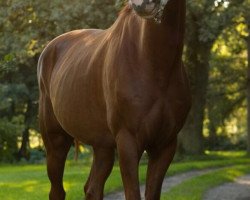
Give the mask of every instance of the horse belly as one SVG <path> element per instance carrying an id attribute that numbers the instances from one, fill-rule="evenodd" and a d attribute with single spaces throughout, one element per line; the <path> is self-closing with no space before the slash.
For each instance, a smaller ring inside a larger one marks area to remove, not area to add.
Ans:
<path id="1" fill-rule="evenodd" d="M 52 96 L 51 100 L 55 115 L 57 119 L 66 132 L 75 138 L 86 144 L 93 145 L 114 145 L 114 139 L 111 133 L 107 124 L 106 109 L 104 101 L 99 92 L 95 91 L 94 89 L 87 86 L 84 80 L 78 81 L 76 77 L 74 83 L 67 85 L 62 81 L 59 88 L 55 86 L 52 90 Z"/>
<path id="2" fill-rule="evenodd" d="M 93 110 L 87 109 L 83 112 L 82 111 L 75 108 L 70 109 L 70 107 L 67 107 L 67 109 L 61 110 L 57 112 L 55 112 L 55 114 L 59 122 L 65 131 L 76 139 L 82 142 L 82 143 L 94 146 L 98 145 L 99 146 L 110 146 L 114 145 L 114 139 L 107 125 L 106 120 L 106 119 L 101 117 L 103 114 Z M 90 114 L 90 112 L 94 112 L 96 114 Z"/>

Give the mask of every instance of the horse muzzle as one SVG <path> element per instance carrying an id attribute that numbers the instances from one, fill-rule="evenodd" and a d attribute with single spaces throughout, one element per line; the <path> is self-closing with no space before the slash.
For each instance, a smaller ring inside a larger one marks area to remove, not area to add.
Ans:
<path id="1" fill-rule="evenodd" d="M 144 18 L 154 18 L 158 11 L 160 6 L 161 1 L 159 0 L 129 0 L 129 2 L 130 4 L 138 15 Z"/>

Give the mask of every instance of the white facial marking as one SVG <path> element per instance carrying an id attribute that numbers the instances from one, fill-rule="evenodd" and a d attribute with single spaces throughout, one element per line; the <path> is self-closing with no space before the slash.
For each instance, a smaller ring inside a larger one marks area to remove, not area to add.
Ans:
<path id="1" fill-rule="evenodd" d="M 130 3 L 135 5 L 138 6 L 142 5 L 143 4 L 143 0 L 130 0 Z"/>
<path id="2" fill-rule="evenodd" d="M 154 3 L 149 3 L 151 4 L 147 4 L 145 8 L 147 12 L 151 12 L 153 9 L 154 11 L 155 5 Z"/>

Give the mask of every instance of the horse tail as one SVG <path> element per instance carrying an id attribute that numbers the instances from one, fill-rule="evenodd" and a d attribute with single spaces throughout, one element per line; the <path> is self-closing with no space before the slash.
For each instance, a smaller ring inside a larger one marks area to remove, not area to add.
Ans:
<path id="1" fill-rule="evenodd" d="M 74 142 L 75 149 L 74 160 L 77 161 L 78 161 L 79 151 L 79 147 L 80 145 L 79 140 L 75 139 Z"/>

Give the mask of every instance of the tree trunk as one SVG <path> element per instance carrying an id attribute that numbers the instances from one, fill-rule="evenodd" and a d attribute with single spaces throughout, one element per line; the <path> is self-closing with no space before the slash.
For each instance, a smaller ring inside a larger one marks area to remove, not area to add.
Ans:
<path id="1" fill-rule="evenodd" d="M 247 47 L 248 55 L 248 61 L 247 78 L 247 152 L 249 156 L 250 154 L 250 35 L 247 38 L 247 45 L 248 49 Z M 250 23 L 248 26 L 248 30 L 249 34 L 250 34 Z"/>
<path id="2" fill-rule="evenodd" d="M 17 160 L 21 160 L 21 158 L 26 158 L 24 159 L 29 160 L 29 156 L 30 157 L 28 149 L 29 145 L 29 131 L 32 117 L 33 109 L 32 101 L 30 100 L 28 100 L 27 105 L 27 110 L 25 114 L 25 128 L 22 134 L 22 139 L 21 146 L 17 154 Z"/>
<path id="3" fill-rule="evenodd" d="M 26 127 L 22 134 L 22 139 L 21 146 L 17 154 L 17 160 L 21 160 L 21 158 L 26 158 L 24 159 L 29 160 L 29 154 L 28 150 L 29 140 L 29 127 Z"/>
<path id="4" fill-rule="evenodd" d="M 207 98 L 207 107 L 208 119 L 209 123 L 208 124 L 208 128 L 209 134 L 207 140 L 208 144 L 208 150 L 216 150 L 218 144 L 217 133 L 217 128 L 220 124 L 221 120 L 218 119 L 218 114 L 214 112 L 216 105 L 214 105 L 215 99 L 214 101 L 213 97 L 209 97 L 211 98 Z M 209 102 L 210 101 L 212 102 Z"/>
<path id="5" fill-rule="evenodd" d="M 192 107 L 185 126 L 184 127 L 180 134 L 179 150 L 181 154 L 182 153 L 196 155 L 203 154 L 204 150 L 203 125 L 206 100 L 207 89 L 208 83 L 209 71 L 210 45 L 206 45 L 201 43 L 195 43 L 193 42 L 187 45 L 188 67 L 191 73 L 192 102 Z"/>
<path id="6" fill-rule="evenodd" d="M 217 140 L 216 127 L 215 123 L 212 121 L 209 122 L 209 128 L 208 126 L 209 130 L 208 145 L 209 150 L 215 150 L 217 144 Z"/>

